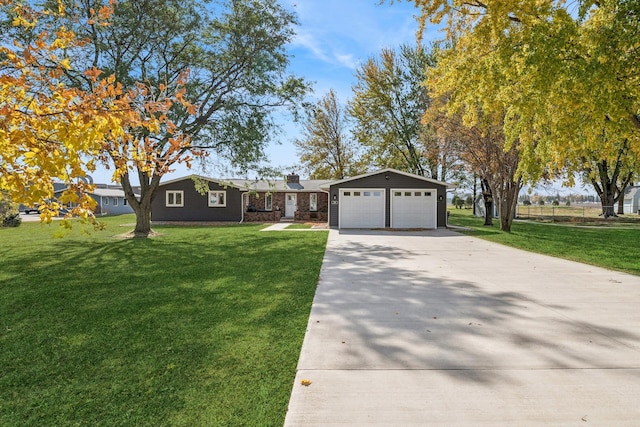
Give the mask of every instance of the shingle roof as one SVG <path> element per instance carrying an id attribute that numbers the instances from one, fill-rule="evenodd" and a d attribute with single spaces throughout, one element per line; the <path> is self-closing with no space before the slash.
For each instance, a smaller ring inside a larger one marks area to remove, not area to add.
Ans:
<path id="1" fill-rule="evenodd" d="M 126 193 L 121 189 L 116 189 L 110 188 L 112 189 L 102 188 L 96 188 L 88 194 L 90 194 L 97 196 L 106 197 L 120 197 L 124 198 Z M 67 189 L 65 188 L 60 190 L 56 191 L 56 193 L 60 193 Z M 141 196 L 138 194 L 134 194 L 138 197 Z"/>
<path id="2" fill-rule="evenodd" d="M 287 183 L 286 180 L 268 180 L 254 181 L 237 179 L 227 180 L 231 182 L 237 187 L 248 190 L 259 191 L 284 192 L 312 192 L 323 191 L 320 186 L 332 181 L 330 180 L 300 180 L 299 183 Z"/>
<path id="3" fill-rule="evenodd" d="M 225 179 L 211 178 L 198 175 L 191 175 L 180 178 L 174 179 L 164 182 L 159 185 L 164 185 L 192 178 L 193 177 L 217 183 L 223 186 L 231 186 L 239 189 L 243 191 L 274 192 L 313 192 L 324 191 L 319 187 L 333 181 L 331 180 L 301 180 L 295 184 L 289 184 L 283 179 L 271 180 L 267 179 L 263 180 L 254 180 L 233 178 L 229 179 Z"/>

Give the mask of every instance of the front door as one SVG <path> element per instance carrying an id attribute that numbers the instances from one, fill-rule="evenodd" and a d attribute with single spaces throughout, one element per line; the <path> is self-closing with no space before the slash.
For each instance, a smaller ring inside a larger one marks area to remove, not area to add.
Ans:
<path id="1" fill-rule="evenodd" d="M 297 209 L 297 195 L 295 194 L 286 194 L 286 196 L 285 217 L 294 217 L 295 212 Z"/>

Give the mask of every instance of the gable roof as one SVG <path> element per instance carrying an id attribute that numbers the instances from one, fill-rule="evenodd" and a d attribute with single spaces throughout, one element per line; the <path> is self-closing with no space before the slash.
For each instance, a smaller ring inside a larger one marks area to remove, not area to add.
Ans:
<path id="1" fill-rule="evenodd" d="M 387 168 L 379 170 L 335 181 L 330 181 L 322 186 L 323 189 L 328 190 L 330 186 L 340 184 L 367 177 L 384 173 L 394 173 L 402 175 L 424 181 L 439 185 L 445 186 L 447 188 L 455 188 L 455 185 L 418 175 L 398 170 L 391 168 Z"/>

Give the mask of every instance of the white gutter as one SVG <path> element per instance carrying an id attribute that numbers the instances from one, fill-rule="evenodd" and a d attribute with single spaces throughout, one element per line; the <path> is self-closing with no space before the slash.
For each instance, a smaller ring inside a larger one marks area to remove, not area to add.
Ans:
<path id="1" fill-rule="evenodd" d="M 244 220 L 244 211 L 245 203 L 244 205 L 245 195 L 248 193 L 241 193 L 241 219 L 239 223 L 240 224 L 242 224 Z"/>

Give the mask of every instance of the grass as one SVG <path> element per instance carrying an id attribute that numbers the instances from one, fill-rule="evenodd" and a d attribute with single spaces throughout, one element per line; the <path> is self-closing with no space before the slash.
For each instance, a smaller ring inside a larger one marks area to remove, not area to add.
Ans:
<path id="1" fill-rule="evenodd" d="M 640 275 L 640 248 L 637 243 L 640 239 L 640 228 L 630 228 L 623 224 L 618 228 L 612 227 L 588 227 L 572 224 L 554 224 L 517 221 L 513 223 L 511 233 L 500 232 L 499 220 L 495 218 L 493 227 L 483 226 L 483 218 L 473 218 L 471 210 L 459 210 L 450 208 L 449 224 L 471 228 L 466 234 L 502 244 L 526 250 L 572 260 L 619 271 Z"/>
<path id="2" fill-rule="evenodd" d="M 312 225 L 311 224 L 301 223 L 295 223 L 297 224 L 292 224 L 286 227 L 288 229 L 311 229 L 312 227 Z"/>
<path id="3" fill-rule="evenodd" d="M 132 216 L 105 218 L 108 230 L 85 235 L 77 227 L 64 239 L 52 239 L 53 228 L 28 222 L 15 229 L 0 229 L 0 320 L 0 426 L 86 425 L 187 426 L 282 426 L 300 350 L 324 252 L 327 233 L 260 233 L 261 226 L 198 227 L 154 227 L 163 236 L 146 240 L 125 240 L 112 237 L 129 230 L 117 225 L 134 222 Z"/>

